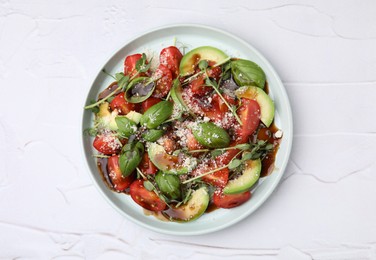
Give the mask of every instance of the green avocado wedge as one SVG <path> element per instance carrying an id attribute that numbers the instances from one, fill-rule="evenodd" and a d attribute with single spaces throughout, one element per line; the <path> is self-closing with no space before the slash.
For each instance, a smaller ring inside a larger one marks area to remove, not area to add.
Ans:
<path id="1" fill-rule="evenodd" d="M 187 222 L 192 221 L 198 218 L 204 214 L 209 204 L 210 198 L 208 191 L 206 187 L 202 187 L 197 190 L 193 192 L 191 197 L 187 203 L 176 208 L 172 207 L 163 213 L 167 218 L 173 221 L 180 222 Z"/>
<path id="2" fill-rule="evenodd" d="M 148 153 L 149 157 L 153 164 L 160 170 L 165 173 L 172 174 L 184 174 L 188 172 L 188 168 L 181 165 L 178 165 L 178 157 L 173 155 L 168 154 L 162 146 L 156 143 L 151 143 L 149 144 Z"/>
<path id="3" fill-rule="evenodd" d="M 202 60 L 212 61 L 216 63 L 216 64 L 220 64 L 228 60 L 229 60 L 229 58 L 227 54 L 226 54 L 222 51 L 214 47 L 208 46 L 204 46 L 193 49 L 184 55 L 181 61 L 179 71 L 180 69 L 180 76 L 185 76 L 193 74 L 195 70 L 195 66 Z"/>
<path id="4" fill-rule="evenodd" d="M 258 180 L 260 176 L 262 166 L 260 158 L 256 160 L 250 160 L 246 161 L 245 166 L 245 168 L 242 174 L 238 178 L 229 181 L 223 190 L 224 195 L 225 194 L 236 194 L 244 192 L 249 190 Z"/>
<path id="5" fill-rule="evenodd" d="M 261 122 L 267 126 L 265 127 L 269 127 L 273 121 L 275 112 L 275 108 L 273 100 L 268 96 L 268 94 L 260 88 L 255 86 L 243 86 L 236 90 L 235 93 L 238 98 L 245 98 L 254 100 L 259 104 L 260 108 L 261 118 L 260 117 Z"/>

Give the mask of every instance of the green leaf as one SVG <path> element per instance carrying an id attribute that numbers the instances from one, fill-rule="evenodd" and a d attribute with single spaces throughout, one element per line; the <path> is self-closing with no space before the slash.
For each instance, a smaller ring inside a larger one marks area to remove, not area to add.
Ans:
<path id="1" fill-rule="evenodd" d="M 206 123 L 201 123 L 197 124 L 197 126 L 192 127 L 192 132 L 197 141 L 202 145 L 209 148 L 223 148 L 228 146 L 230 142 L 230 137 L 228 133 L 222 128 L 218 126 L 211 122 L 204 122 Z"/>
<path id="2" fill-rule="evenodd" d="M 234 159 L 229 163 L 228 167 L 230 170 L 234 170 L 236 168 L 241 165 L 242 161 L 238 159 Z"/>
<path id="3" fill-rule="evenodd" d="M 211 157 L 217 157 L 224 153 L 224 151 L 219 149 L 215 149 L 217 150 L 212 150 L 211 153 L 210 151 Z"/>
<path id="4" fill-rule="evenodd" d="M 155 176 L 155 180 L 161 192 L 165 195 L 170 199 L 174 199 L 176 200 L 180 198 L 181 196 L 181 186 L 180 179 L 177 175 L 162 173 L 164 172 L 159 171 Z"/>
<path id="5" fill-rule="evenodd" d="M 160 125 L 167 119 L 172 115 L 173 109 L 173 105 L 171 102 L 167 101 L 162 101 L 150 107 L 146 112 L 145 112 L 141 118 L 140 123 L 143 127 L 145 125 L 148 129 L 152 129 L 157 127 Z"/>
<path id="6" fill-rule="evenodd" d="M 242 161 L 247 161 L 251 159 L 252 157 L 252 153 L 250 152 L 244 152 L 242 155 Z"/>
<path id="7" fill-rule="evenodd" d="M 137 124 L 125 116 L 117 116 L 115 119 L 119 131 L 123 136 L 128 137 L 129 137 L 137 132 Z"/>
<path id="8" fill-rule="evenodd" d="M 125 98 L 128 102 L 133 103 L 140 103 L 144 101 L 149 98 L 152 94 L 155 88 L 155 84 L 150 78 L 144 77 L 138 77 L 131 81 L 128 85 L 125 91 Z"/>
<path id="9" fill-rule="evenodd" d="M 201 70 L 205 70 L 208 66 L 208 62 L 205 60 L 201 60 L 198 64 L 199 69 Z"/>
<path id="10" fill-rule="evenodd" d="M 149 181 L 144 181 L 143 184 L 146 190 L 147 189 L 149 191 L 153 191 L 154 189 L 154 185 Z"/>
<path id="11" fill-rule="evenodd" d="M 144 151 L 144 148 L 141 142 L 131 142 L 127 144 L 123 147 L 123 148 L 119 158 L 119 165 L 123 176 L 126 177 L 130 175 L 137 167 L 140 162 L 141 162 Z"/>
<path id="12" fill-rule="evenodd" d="M 96 114 L 99 112 L 99 107 L 97 106 L 90 108 L 91 111 Z M 90 104 L 94 104 L 97 102 L 95 100 L 91 100 L 90 103 Z"/>
<path id="13" fill-rule="evenodd" d="M 121 79 L 125 77 L 125 74 L 122 72 L 118 73 L 115 74 L 115 79 L 119 82 Z"/>
<path id="14" fill-rule="evenodd" d="M 272 150 L 274 147 L 274 145 L 270 143 L 266 145 L 265 148 L 267 150 Z"/>
<path id="15" fill-rule="evenodd" d="M 251 149 L 251 145 L 249 144 L 240 144 L 236 145 L 236 148 L 240 150 L 250 150 Z"/>
<path id="16" fill-rule="evenodd" d="M 140 73 L 147 72 L 150 68 L 151 64 L 147 64 L 147 59 L 145 53 L 143 53 L 141 59 L 140 59 L 137 61 L 135 66 L 137 71 Z"/>
<path id="17" fill-rule="evenodd" d="M 95 137 L 97 135 L 98 131 L 97 129 L 93 127 L 94 128 L 88 128 L 84 130 L 84 134 L 88 135 L 92 137 Z"/>
<path id="18" fill-rule="evenodd" d="M 255 63 L 251 61 L 247 60 L 240 59 L 231 62 L 231 69 L 234 80 L 235 81 L 237 85 L 242 86 L 250 86 L 248 85 L 256 86 L 264 89 L 266 78 L 264 71 Z"/>
<path id="19" fill-rule="evenodd" d="M 154 142 L 158 140 L 164 133 L 165 132 L 164 130 L 150 129 L 142 134 L 143 139 L 146 141 L 150 142 Z"/>

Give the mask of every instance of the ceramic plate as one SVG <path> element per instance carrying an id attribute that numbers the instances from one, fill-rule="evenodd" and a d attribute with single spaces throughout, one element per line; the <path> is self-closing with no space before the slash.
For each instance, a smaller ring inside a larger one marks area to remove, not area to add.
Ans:
<path id="1" fill-rule="evenodd" d="M 129 54 L 155 51 L 158 55 L 162 48 L 172 45 L 175 37 L 178 47 L 183 44 L 190 50 L 196 47 L 207 45 L 217 47 L 232 57 L 238 57 L 254 61 L 265 71 L 269 85 L 269 94 L 274 101 L 276 106 L 275 123 L 284 133 L 276 159 L 274 172 L 259 184 L 251 199 L 241 206 L 231 209 L 219 209 L 204 215 L 195 221 L 186 223 L 178 223 L 161 221 L 154 217 L 145 215 L 143 209 L 134 202 L 130 196 L 116 193 L 108 189 L 98 172 L 96 161 L 92 156 L 95 152 L 92 146 L 93 139 L 83 134 L 83 148 L 89 171 L 99 191 L 113 207 L 130 220 L 144 227 L 161 233 L 177 235 L 198 235 L 217 231 L 235 224 L 248 216 L 263 204 L 265 200 L 269 197 L 281 179 L 289 158 L 292 142 L 292 116 L 289 101 L 282 83 L 278 75 L 268 61 L 252 46 L 239 38 L 224 31 L 200 25 L 174 25 L 153 30 L 135 38 L 127 43 L 111 57 L 103 66 L 109 73 L 114 74 L 123 70 L 123 60 Z M 112 82 L 111 78 L 100 71 L 92 84 L 85 103 L 88 104 L 90 100 L 95 100 L 100 92 Z M 83 116 L 82 128 L 86 129 L 92 126 L 93 115 L 92 111 L 84 111 Z"/>

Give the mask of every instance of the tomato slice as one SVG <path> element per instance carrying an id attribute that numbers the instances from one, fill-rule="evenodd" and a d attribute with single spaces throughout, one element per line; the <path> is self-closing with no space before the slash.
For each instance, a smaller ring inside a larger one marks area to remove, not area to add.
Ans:
<path id="1" fill-rule="evenodd" d="M 218 190 L 214 192 L 213 197 L 213 202 L 217 207 L 224 208 L 233 208 L 238 206 L 249 200 L 251 198 L 251 194 L 250 191 L 244 192 L 245 193 L 227 195 L 223 194 L 221 190 Z"/>
<path id="2" fill-rule="evenodd" d="M 236 130 L 237 135 L 238 137 L 238 141 L 239 143 L 243 143 L 247 142 L 250 135 L 256 130 L 259 125 L 260 121 L 260 107 L 258 103 L 254 100 L 243 98 L 242 97 L 241 106 L 237 111 L 243 125 Z"/>
<path id="3" fill-rule="evenodd" d="M 161 211 L 165 209 L 167 205 L 152 191 L 147 190 L 144 186 L 144 181 L 142 180 L 136 180 L 131 184 L 130 189 L 130 194 L 133 200 L 142 207 L 148 210 L 155 211 Z"/>
<path id="4" fill-rule="evenodd" d="M 140 170 L 145 174 L 154 174 L 158 172 L 158 168 L 152 163 L 149 157 L 147 152 L 145 152 L 141 161 L 139 165 Z"/>
<path id="5" fill-rule="evenodd" d="M 122 92 L 115 96 L 115 98 L 111 101 L 110 106 L 113 111 L 116 110 L 120 113 L 118 114 L 124 115 L 128 114 L 130 111 L 135 110 L 136 110 L 136 105 L 132 103 L 127 102 L 124 97 L 124 92 Z"/>
<path id="6" fill-rule="evenodd" d="M 202 177 L 202 180 L 213 185 L 214 186 L 223 188 L 224 187 L 225 187 L 228 181 L 229 174 L 229 170 L 230 169 L 226 168 L 215 172 L 211 174 L 206 175 Z M 206 172 L 208 172 L 220 167 L 220 166 L 216 164 L 214 160 L 208 162 L 200 165 L 194 170 L 193 175 L 200 175 Z"/>
<path id="7" fill-rule="evenodd" d="M 123 176 L 120 169 L 119 162 L 119 155 L 115 155 L 108 158 L 107 169 L 109 176 L 115 190 L 120 191 L 120 192 L 125 190 L 125 189 L 129 187 L 134 180 L 135 179 L 134 174 L 132 174 L 126 177 L 123 177 Z"/>
<path id="8" fill-rule="evenodd" d="M 189 86 L 193 94 L 200 95 L 205 95 L 214 90 L 213 89 L 213 88 L 209 86 L 205 86 L 205 77 L 204 75 L 200 75 L 190 81 Z"/>
<path id="9" fill-rule="evenodd" d="M 226 165 L 241 151 L 238 149 L 230 149 L 228 150 L 219 156 L 215 158 L 217 164 L 220 165 Z M 238 142 L 233 141 L 232 141 L 229 146 L 232 147 L 238 144 L 236 143 Z"/>
<path id="10" fill-rule="evenodd" d="M 203 146 L 199 144 L 197 140 L 191 132 L 189 132 L 186 137 L 187 137 L 186 145 L 189 151 L 203 149 Z M 197 154 L 199 154 L 198 152 Z M 194 153 L 193 155 L 195 155 Z"/>
<path id="11" fill-rule="evenodd" d="M 102 135 L 97 135 L 94 140 L 93 143 L 94 148 L 100 152 L 106 155 L 111 155 L 120 152 L 121 148 L 122 148 L 122 144 L 118 138 L 115 135 L 111 134 L 100 134 Z"/>
<path id="12" fill-rule="evenodd" d="M 143 57 L 142 56 L 141 54 L 134 54 L 126 57 L 124 63 L 124 74 L 129 76 L 132 77 L 137 73 L 136 66 L 136 62 Z M 138 76 L 138 77 L 143 76 L 147 76 L 147 74 L 145 73 L 140 73 Z"/>
<path id="13" fill-rule="evenodd" d="M 142 103 L 142 110 L 144 114 L 151 106 L 152 106 L 160 102 L 161 100 L 162 102 L 162 99 L 153 97 L 150 97 L 143 102 Z"/>
<path id="14" fill-rule="evenodd" d="M 217 83 L 220 78 L 222 71 L 221 67 L 219 66 L 215 67 L 213 67 L 207 70 L 208 76 L 211 78 L 215 79 L 215 80 Z M 211 63 L 212 64 L 211 66 L 215 65 L 212 63 Z"/>
<path id="15" fill-rule="evenodd" d="M 203 108 L 202 110 L 206 116 L 212 120 L 213 121 L 224 120 L 222 119 L 226 116 L 225 115 L 229 110 L 229 109 L 225 103 L 217 93 L 212 96 L 212 100 L 210 104 L 212 106 L 209 108 Z M 228 96 L 230 95 L 223 94 L 222 95 L 227 102 L 231 105 L 236 105 L 237 102 L 236 102 L 235 98 Z"/>
<path id="16" fill-rule="evenodd" d="M 153 78 L 160 78 L 160 79 L 156 81 L 156 84 L 155 89 L 152 95 L 154 97 L 158 98 L 162 98 L 166 96 L 170 90 L 172 86 L 172 74 L 170 70 L 165 66 L 163 65 L 159 65 L 153 76 Z"/>
<path id="17" fill-rule="evenodd" d="M 179 74 L 179 68 L 180 62 L 183 56 L 180 51 L 179 49 L 174 46 L 170 46 L 161 50 L 160 57 L 160 64 L 165 66 L 170 70 L 172 74 L 172 78 L 175 79 Z"/>
<path id="18" fill-rule="evenodd" d="M 224 188 L 228 182 L 229 173 L 229 169 L 227 168 L 226 168 L 219 171 L 217 171 L 211 174 L 207 175 L 202 178 L 202 180 L 215 186 L 218 187 Z"/>

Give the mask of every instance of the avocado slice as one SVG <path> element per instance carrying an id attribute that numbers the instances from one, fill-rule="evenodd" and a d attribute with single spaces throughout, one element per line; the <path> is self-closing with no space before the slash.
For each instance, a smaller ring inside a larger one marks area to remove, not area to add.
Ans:
<path id="1" fill-rule="evenodd" d="M 167 154 L 163 147 L 164 146 L 159 145 L 155 143 L 151 143 L 149 144 L 148 153 L 149 157 L 152 162 L 157 168 L 165 173 L 172 174 L 184 174 L 188 172 L 188 168 L 181 165 L 178 165 L 178 156 Z"/>
<path id="2" fill-rule="evenodd" d="M 259 105 L 260 107 L 261 119 L 260 117 L 261 122 L 267 126 L 265 127 L 269 127 L 273 121 L 275 112 L 275 108 L 274 103 L 272 100 L 265 91 L 264 92 L 261 88 L 254 86 L 244 86 L 239 88 L 235 91 L 236 96 L 239 98 L 243 98 L 252 99 L 256 101 Z"/>
<path id="3" fill-rule="evenodd" d="M 109 103 L 107 102 L 103 102 L 99 107 L 99 112 L 96 114 L 97 118 L 96 119 L 99 124 L 99 127 L 102 128 L 106 128 L 111 130 L 116 131 L 118 128 L 117 124 L 115 120 L 116 116 L 118 115 L 116 111 L 109 112 Z"/>
<path id="4" fill-rule="evenodd" d="M 216 63 L 218 65 L 228 60 L 230 58 L 224 52 L 214 47 L 208 46 L 203 46 L 194 49 L 190 51 L 186 54 L 183 57 L 180 64 L 180 76 L 186 76 L 194 73 L 195 70 L 195 66 L 202 60 L 212 61 Z"/>
<path id="5" fill-rule="evenodd" d="M 179 222 L 186 222 L 194 220 L 198 218 L 203 215 L 207 208 L 209 204 L 210 199 L 208 191 L 206 187 L 202 187 L 192 193 L 192 196 L 187 203 L 176 208 L 172 207 L 162 213 L 171 220 Z"/>
<path id="6" fill-rule="evenodd" d="M 237 178 L 233 180 L 230 180 L 223 190 L 224 195 L 225 194 L 236 194 L 244 192 L 249 190 L 258 180 L 260 176 L 262 165 L 261 161 L 262 160 L 259 159 L 255 160 L 250 160 L 246 161 L 245 165 L 245 169 L 242 174 Z"/>

